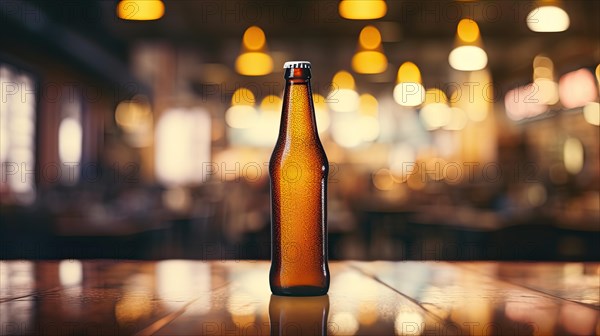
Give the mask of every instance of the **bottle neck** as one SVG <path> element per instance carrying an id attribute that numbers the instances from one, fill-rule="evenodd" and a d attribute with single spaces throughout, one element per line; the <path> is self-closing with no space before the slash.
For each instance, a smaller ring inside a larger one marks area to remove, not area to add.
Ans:
<path id="1" fill-rule="evenodd" d="M 318 137 L 312 95 L 312 91 L 309 78 L 298 78 L 294 77 L 290 78 L 287 78 L 285 88 L 281 124 L 281 130 L 280 134 L 288 139 L 305 139 Z M 293 70 L 307 70 L 305 69 L 290 69 Z"/>

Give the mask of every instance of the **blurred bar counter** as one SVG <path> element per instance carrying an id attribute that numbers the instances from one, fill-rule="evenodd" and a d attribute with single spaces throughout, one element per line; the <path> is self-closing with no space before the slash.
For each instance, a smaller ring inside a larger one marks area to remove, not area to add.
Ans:
<path id="1" fill-rule="evenodd" d="M 129 185 L 118 190 L 102 191 L 76 187 L 51 189 L 32 206 L 24 207 L 3 205 L 0 214 L 0 259 L 69 259 L 108 258 L 131 259 L 170 259 L 175 258 L 209 260 L 232 259 L 270 259 L 270 213 L 267 183 L 249 183 L 242 181 L 209 183 L 190 188 L 167 189 L 157 186 Z M 568 203 L 579 208 L 567 209 L 498 205 L 509 201 L 481 195 L 489 192 L 490 187 L 482 186 L 480 191 L 465 190 L 440 184 L 435 191 L 411 191 L 410 196 L 396 191 L 383 192 L 378 190 L 344 191 L 342 184 L 330 184 L 328 224 L 329 228 L 329 255 L 332 260 L 529 260 L 596 261 L 600 259 L 600 234 L 597 211 L 575 202 Z M 468 197 L 469 193 L 476 194 L 479 199 L 490 198 L 487 205 L 477 207 Z M 572 221 L 566 216 L 575 213 Z"/>
<path id="2" fill-rule="evenodd" d="M 268 284 L 268 261 L 214 261 L 210 262 L 173 260 L 156 261 L 98 260 L 26 261 L 0 261 L 0 311 L 0 335 L 82 334 L 102 335 L 275 335 L 284 333 L 346 335 L 589 335 L 600 334 L 599 293 L 600 263 L 437 262 L 331 262 L 331 289 L 327 296 L 298 298 L 271 296 Z"/>

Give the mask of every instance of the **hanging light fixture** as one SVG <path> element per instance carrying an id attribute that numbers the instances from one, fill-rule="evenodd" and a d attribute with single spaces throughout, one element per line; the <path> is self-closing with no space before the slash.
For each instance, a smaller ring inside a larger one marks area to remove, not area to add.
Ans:
<path id="1" fill-rule="evenodd" d="M 538 32 L 561 32 L 567 30 L 570 25 L 570 19 L 568 14 L 563 9 L 559 7 L 559 0 L 538 0 L 538 6 L 533 9 L 528 15 L 526 21 L 528 27 L 531 31 Z"/>
<path id="2" fill-rule="evenodd" d="M 422 84 L 421 74 L 417 65 L 411 62 L 404 62 L 399 68 L 397 76 L 397 84 L 394 89 L 393 94 L 394 99 L 399 105 L 411 107 L 420 105 L 424 102 L 425 96 L 425 90 Z"/>
<path id="3" fill-rule="evenodd" d="M 480 70 L 486 67 L 488 59 L 486 52 L 482 49 L 482 45 L 479 28 L 476 22 L 471 19 L 462 19 L 457 26 L 457 31 L 455 47 L 449 54 L 449 62 L 452 68 L 461 71 L 473 71 Z"/>
<path id="4" fill-rule="evenodd" d="M 121 0 L 117 6 L 117 16 L 124 20 L 134 20 L 138 21 L 155 20 L 160 19 L 164 15 L 165 9 L 164 3 L 160 0 Z"/>
<path id="5" fill-rule="evenodd" d="M 340 16 L 347 19 L 359 20 L 363 20 L 378 19 L 386 15 L 387 10 L 387 6 L 385 0 L 342 0 L 339 4 L 338 9 Z"/>
<path id="6" fill-rule="evenodd" d="M 352 67 L 355 72 L 363 74 L 376 74 L 384 72 L 387 68 L 387 58 L 383 52 L 383 49 L 381 45 L 381 35 L 378 29 L 373 26 L 366 26 L 361 31 L 359 37 L 358 51 L 355 54 L 352 59 Z"/>
<path id="7" fill-rule="evenodd" d="M 358 94 L 355 90 L 355 83 L 354 79 L 350 73 L 342 70 L 335 74 L 332 81 L 332 90 L 328 93 L 327 101 L 330 108 L 335 112 L 350 112 L 355 111 L 358 107 Z"/>
<path id="8" fill-rule="evenodd" d="M 233 94 L 231 102 L 231 107 L 226 111 L 225 120 L 229 127 L 241 129 L 250 128 L 254 126 L 258 118 L 258 114 L 255 108 L 255 98 L 253 92 L 246 88 L 239 88 Z"/>
<path id="9" fill-rule="evenodd" d="M 262 29 L 256 26 L 251 26 L 244 33 L 242 41 L 242 51 L 236 60 L 235 65 L 236 70 L 239 74 L 249 76 L 262 76 L 271 73 L 273 68 L 273 62 L 271 56 L 266 51 L 266 38 Z"/>

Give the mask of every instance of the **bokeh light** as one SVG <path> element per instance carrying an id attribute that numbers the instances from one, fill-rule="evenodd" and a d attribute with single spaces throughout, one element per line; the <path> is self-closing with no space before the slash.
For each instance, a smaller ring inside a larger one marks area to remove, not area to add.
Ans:
<path id="1" fill-rule="evenodd" d="M 394 99 L 399 105 L 404 106 L 412 107 L 420 105 L 424 102 L 425 96 L 425 89 L 421 84 L 422 80 L 420 71 L 416 64 L 412 62 L 404 62 L 399 68 L 397 75 L 397 84 L 394 89 L 393 94 Z"/>
<path id="2" fill-rule="evenodd" d="M 358 107 L 358 93 L 354 90 L 355 86 L 355 82 L 354 79 L 350 73 L 346 71 L 339 71 L 334 76 L 332 82 L 332 89 L 327 97 L 328 106 L 335 112 L 348 112 L 355 111 Z"/>
<path id="3" fill-rule="evenodd" d="M 572 108 L 584 106 L 589 102 L 592 102 L 596 100 L 598 96 L 598 91 L 595 79 L 592 73 L 586 69 L 580 69 L 566 74 L 560 78 L 558 89 L 561 103 L 567 108 Z"/>
<path id="4" fill-rule="evenodd" d="M 122 19 L 127 20 L 145 21 L 150 20 L 157 20 L 164 16 L 165 8 L 164 3 L 160 0 L 121 0 L 117 6 L 117 16 Z"/>
<path id="5" fill-rule="evenodd" d="M 338 9 L 340 16 L 347 19 L 362 20 L 366 20 L 377 19 L 382 17 L 386 15 L 387 10 L 387 6 L 384 0 L 371 0 L 367 1 L 361 0 L 342 0 L 339 4 Z"/>
<path id="6" fill-rule="evenodd" d="M 449 63 L 451 67 L 457 70 L 464 71 L 473 71 L 480 70 L 486 67 L 488 59 L 485 51 L 481 48 L 477 46 L 459 46 L 451 51 L 449 55 Z"/>
<path id="7" fill-rule="evenodd" d="M 528 28 L 535 32 L 561 32 L 567 30 L 570 24 L 570 19 L 568 14 L 562 9 L 556 6 L 540 6 L 542 7 L 534 8 L 528 15 L 526 20 Z"/>
<path id="8" fill-rule="evenodd" d="M 474 20 L 468 19 L 462 19 L 459 23 L 457 29 L 457 34 L 460 39 L 464 42 L 471 43 L 476 41 L 479 37 L 480 31 L 479 33 L 479 28 L 477 24 Z"/>
<path id="9" fill-rule="evenodd" d="M 564 164 L 566 169 L 569 173 L 574 175 L 579 173 L 582 169 L 584 164 L 584 149 L 583 145 L 579 139 L 573 137 L 569 137 L 564 143 L 563 152 L 563 158 Z"/>

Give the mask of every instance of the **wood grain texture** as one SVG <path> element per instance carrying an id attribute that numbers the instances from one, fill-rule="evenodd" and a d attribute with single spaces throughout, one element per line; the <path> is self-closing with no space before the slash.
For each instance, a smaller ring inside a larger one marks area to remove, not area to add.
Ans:
<path id="1" fill-rule="evenodd" d="M 83 261 L 66 260 L 62 261 L 0 261 L 0 335 L 276 335 L 280 334 L 381 335 L 408 334 L 439 335 L 592 335 L 600 333 L 599 311 L 600 263 L 399 262 L 331 262 L 331 286 L 328 296 L 303 299 L 271 296 L 268 283 L 269 262 L 260 261 L 213 261 L 209 262 L 176 260 L 155 261 L 95 260 Z"/>

